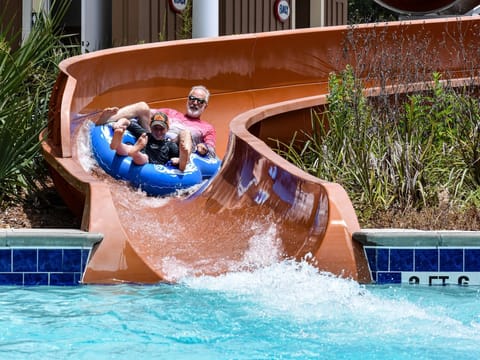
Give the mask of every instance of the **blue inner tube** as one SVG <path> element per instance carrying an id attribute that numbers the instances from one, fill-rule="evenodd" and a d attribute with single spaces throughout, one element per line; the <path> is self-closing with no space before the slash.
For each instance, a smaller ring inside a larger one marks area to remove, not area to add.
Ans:
<path id="1" fill-rule="evenodd" d="M 110 144 L 113 134 L 113 129 L 109 124 L 91 127 L 90 135 L 92 146 L 92 151 L 95 158 L 100 167 L 108 174 L 116 179 L 128 181 L 133 187 L 138 188 L 150 195 L 155 195 L 159 196 L 171 194 L 177 190 L 187 188 L 201 183 L 204 179 L 208 179 L 212 177 L 218 172 L 221 163 L 219 159 L 199 156 L 198 154 L 192 154 L 189 162 L 186 168 L 183 172 L 176 167 L 170 164 L 162 165 L 152 164 L 138 165 L 134 164 L 131 157 L 118 155 L 115 151 L 110 149 Z M 137 141 L 130 132 L 126 131 L 122 141 L 129 144 L 133 144 Z"/>

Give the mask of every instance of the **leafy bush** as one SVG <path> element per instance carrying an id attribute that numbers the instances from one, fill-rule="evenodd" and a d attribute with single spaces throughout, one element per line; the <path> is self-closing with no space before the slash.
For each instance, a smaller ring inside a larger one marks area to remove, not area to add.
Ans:
<path id="1" fill-rule="evenodd" d="M 299 167 L 320 178 L 341 184 L 347 191 L 362 221 L 378 209 L 435 207 L 444 204 L 467 207 L 480 205 L 480 134 L 480 105 L 478 99 L 469 87 L 453 88 L 442 82 L 439 74 L 433 74 L 433 87 L 427 91 L 407 94 L 402 103 L 365 97 L 361 82 L 355 78 L 352 67 L 348 67 L 340 74 L 331 74 L 329 81 L 328 109 L 322 114 L 312 113 L 312 133 L 307 135 L 307 140 L 300 149 L 291 145 L 278 152 Z M 384 110 L 379 104 L 387 104 L 395 109 Z"/>
<path id="2" fill-rule="evenodd" d="M 39 133 L 46 125 L 50 93 L 56 79 L 58 71 L 57 65 L 63 59 L 72 54 L 70 49 L 62 43 L 66 36 L 57 34 L 59 24 L 66 10 L 66 5 L 60 5 L 54 15 L 40 14 L 28 38 L 24 39 L 22 46 L 16 50 L 12 50 L 12 45 L 17 36 L 11 36 L 8 26 L 0 31 L 0 147 L 2 151 L 0 155 L 0 186 L 2 190 L 0 197 L 0 204 L 2 208 L 10 201 L 18 201 L 24 194 L 35 191 L 44 178 L 45 172 L 39 150 Z"/>

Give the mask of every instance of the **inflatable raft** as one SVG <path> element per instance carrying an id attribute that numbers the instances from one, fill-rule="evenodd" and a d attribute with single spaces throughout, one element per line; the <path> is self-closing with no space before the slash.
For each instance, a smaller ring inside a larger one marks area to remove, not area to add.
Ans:
<path id="1" fill-rule="evenodd" d="M 138 188 L 150 195 L 154 195 L 159 196 L 171 194 L 178 190 L 187 188 L 199 184 L 204 180 L 210 178 L 216 174 L 220 166 L 220 160 L 216 158 L 201 156 L 195 153 L 191 154 L 189 163 L 183 172 L 176 167 L 169 163 L 165 165 L 152 164 L 138 165 L 134 164 L 131 157 L 118 155 L 114 150 L 110 149 L 110 145 L 113 135 L 113 129 L 110 125 L 107 124 L 98 126 L 91 126 L 90 135 L 93 155 L 100 167 L 108 174 L 116 179 L 128 181 L 133 187 Z M 122 141 L 129 144 L 134 144 L 137 140 L 130 132 L 126 131 Z"/>

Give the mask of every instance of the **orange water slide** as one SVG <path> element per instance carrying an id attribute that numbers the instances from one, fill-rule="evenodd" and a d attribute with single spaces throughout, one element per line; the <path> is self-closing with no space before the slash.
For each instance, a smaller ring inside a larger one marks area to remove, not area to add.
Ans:
<path id="1" fill-rule="evenodd" d="M 270 147 L 277 140 L 288 143 L 296 132 L 300 139 L 303 131 L 311 132 L 311 110 L 322 111 L 326 102 L 328 75 L 344 69 L 347 64 L 353 65 L 373 90 L 384 79 L 385 71 L 398 82 L 407 83 L 414 63 L 427 60 L 433 70 L 442 72 L 450 78 L 467 78 L 478 69 L 477 54 L 480 20 L 471 18 L 443 19 L 397 23 L 309 29 L 158 43 L 110 49 L 70 58 L 60 64 L 60 73 L 51 98 L 47 138 L 42 144 L 43 153 L 59 193 L 72 210 L 82 218 L 82 230 L 104 234 L 103 239 L 94 249 L 83 278 L 83 283 L 112 283 L 125 282 L 152 283 L 177 280 L 184 273 L 214 275 L 260 265 L 265 259 L 255 259 L 261 254 L 271 262 L 287 258 L 309 260 L 321 270 L 366 283 L 371 281 L 362 246 L 352 240 L 352 233 L 360 229 L 351 201 L 341 186 L 308 175 L 273 152 Z M 223 160 L 220 172 L 204 187 L 188 198 L 174 198 L 162 206 L 145 205 L 140 201 L 133 202 L 132 209 L 125 209 L 123 185 L 114 184 L 84 169 L 78 156 L 79 129 L 86 120 L 105 107 L 118 106 L 144 100 L 153 107 L 171 107 L 183 111 L 188 90 L 195 84 L 203 84 L 211 90 L 211 100 L 204 116 L 217 130 L 218 154 Z M 427 72 L 414 78 L 417 83 L 431 78 Z M 420 53 L 419 42 L 424 43 Z"/>

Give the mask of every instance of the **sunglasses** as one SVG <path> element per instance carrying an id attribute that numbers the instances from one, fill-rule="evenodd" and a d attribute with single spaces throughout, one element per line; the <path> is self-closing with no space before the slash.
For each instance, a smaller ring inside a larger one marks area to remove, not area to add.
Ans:
<path id="1" fill-rule="evenodd" d="M 192 95 L 189 95 L 188 98 L 188 100 L 194 102 L 192 101 L 196 101 L 201 104 L 205 104 L 206 102 L 206 100 L 204 99 L 198 98 Z"/>

